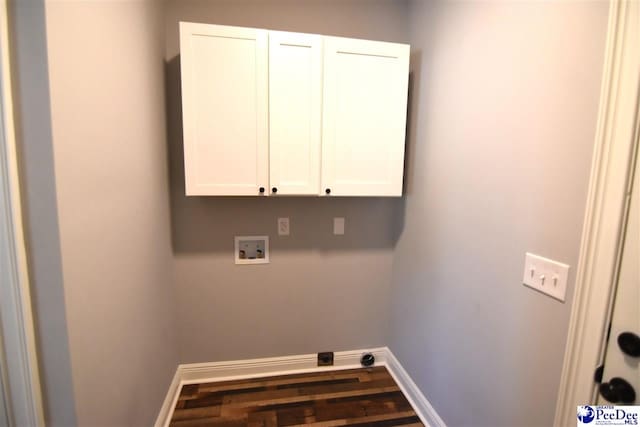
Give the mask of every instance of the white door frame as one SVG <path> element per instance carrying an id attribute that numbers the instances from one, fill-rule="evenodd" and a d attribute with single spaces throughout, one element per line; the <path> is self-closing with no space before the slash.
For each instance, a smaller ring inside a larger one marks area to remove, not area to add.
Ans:
<path id="1" fill-rule="evenodd" d="M 0 385 L 4 403 L 4 420 L 0 420 L 0 424 L 5 423 L 9 425 L 35 427 L 44 425 L 43 409 L 36 350 L 34 325 L 32 313 L 24 234 L 22 219 L 14 127 L 9 42 L 7 1 L 3 1 L 0 7 L 0 359 Z"/>
<path id="2" fill-rule="evenodd" d="M 603 357 L 606 326 L 609 320 L 612 297 L 621 251 L 621 238 L 632 182 L 633 161 L 640 130 L 639 98 L 640 82 L 640 2 L 633 0 L 615 0 L 610 3 L 608 30 L 596 137 L 574 296 L 563 368 L 556 409 L 554 425 L 559 427 L 576 425 L 576 406 L 584 404 L 594 404 L 596 395 L 594 372 Z"/>

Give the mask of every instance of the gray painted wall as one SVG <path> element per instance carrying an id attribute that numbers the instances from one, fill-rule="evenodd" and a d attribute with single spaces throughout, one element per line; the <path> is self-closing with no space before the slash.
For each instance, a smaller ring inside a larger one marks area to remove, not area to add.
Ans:
<path id="1" fill-rule="evenodd" d="M 582 228 L 598 104 L 608 7 L 606 2 L 429 2 L 416 0 L 410 3 L 410 16 L 413 72 L 407 197 L 401 232 L 394 258 L 390 347 L 449 426 L 551 426 L 561 371 Z M 563 304 L 521 285 L 526 250 L 572 265 L 567 303 Z"/>
<path id="2" fill-rule="evenodd" d="M 402 199 L 365 198 L 361 199 L 184 197 L 180 91 L 178 21 L 188 21 L 264 28 L 407 42 L 407 2 L 395 0 L 308 0 L 303 2 L 290 0 L 254 0 L 214 1 L 172 0 L 166 4 L 166 38 L 167 110 L 171 172 L 172 240 L 175 259 L 175 276 L 181 363 L 199 362 L 342 350 L 385 345 L 388 337 L 388 305 L 393 253 L 397 236 L 391 225 L 402 208 Z M 233 264 L 233 235 L 269 234 L 271 241 L 271 265 L 237 266 Z M 277 237 L 276 222 L 280 216 L 290 217 L 291 237 Z M 333 216 L 346 217 L 346 236 L 332 236 Z"/>
<path id="3" fill-rule="evenodd" d="M 12 46 L 12 71 L 16 135 L 19 148 L 25 239 L 29 256 L 29 272 L 39 360 L 40 379 L 43 391 L 43 405 L 47 425 L 53 427 L 65 427 L 76 425 L 75 406 L 68 339 L 58 221 L 49 96 L 45 14 L 44 0 L 10 1 L 10 30 Z"/>
<path id="4" fill-rule="evenodd" d="M 595 126 L 607 10 L 605 2 L 443 2 L 383 0 L 193 0 L 47 3 L 46 38 L 42 1 L 21 2 L 14 12 L 20 124 L 28 238 L 49 425 L 75 425 L 89 425 L 149 425 L 156 415 L 176 364 L 389 345 L 450 426 L 551 425 L 564 349 Z M 413 47 L 409 148 L 405 197 L 401 199 L 231 198 L 185 197 L 182 158 L 178 25 L 179 20 L 259 27 L 412 43 Z M 567 304 L 559 303 L 520 285 L 525 250 L 572 264 Z M 272 264 L 235 267 L 232 257 L 233 236 L 240 234 L 270 234 Z M 290 216 L 292 236 L 276 235 L 276 218 Z M 346 216 L 346 236 L 331 235 L 332 217 Z M 52 127 L 50 121 L 46 53 L 49 49 Z"/>
<path id="5" fill-rule="evenodd" d="M 161 3 L 147 1 L 97 2 L 47 2 L 46 15 L 54 158 L 66 310 L 78 426 L 134 426 L 151 425 L 157 415 L 178 361 L 174 330 L 174 315 L 166 137 L 163 65 L 164 37 L 163 9 Z"/>

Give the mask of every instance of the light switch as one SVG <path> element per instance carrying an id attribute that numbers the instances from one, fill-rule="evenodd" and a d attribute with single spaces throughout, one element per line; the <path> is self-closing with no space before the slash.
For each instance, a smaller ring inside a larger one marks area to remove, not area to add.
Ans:
<path id="1" fill-rule="evenodd" d="M 344 235 L 345 233 L 345 218 L 341 217 L 334 217 L 333 234 L 336 235 Z"/>
<path id="2" fill-rule="evenodd" d="M 278 218 L 278 235 L 283 236 L 288 236 L 290 233 L 290 226 L 289 219 L 290 218 L 287 217 L 283 218 Z"/>
<path id="3" fill-rule="evenodd" d="M 530 253 L 526 253 L 523 284 L 548 295 L 564 303 L 568 278 L 569 265 L 555 261 L 536 255 Z"/>

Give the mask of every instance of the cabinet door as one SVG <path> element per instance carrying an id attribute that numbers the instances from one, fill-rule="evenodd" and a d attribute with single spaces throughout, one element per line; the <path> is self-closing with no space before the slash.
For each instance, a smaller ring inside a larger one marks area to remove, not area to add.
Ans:
<path id="1" fill-rule="evenodd" d="M 181 66 L 186 195 L 258 195 L 260 187 L 268 188 L 268 44 L 268 36 L 266 30 L 188 23 L 180 23 Z"/>
<path id="2" fill-rule="evenodd" d="M 270 185 L 277 190 L 277 194 L 294 195 L 317 195 L 319 190 L 320 174 L 321 114 L 322 82 L 322 37 L 317 35 L 276 32 L 269 32 L 269 65 Z"/>
<path id="3" fill-rule="evenodd" d="M 409 45 L 329 37 L 325 37 L 324 44 L 323 133 L 322 138 L 322 182 L 321 195 L 330 192 L 330 196 L 401 196 L 402 189 L 409 64 Z"/>

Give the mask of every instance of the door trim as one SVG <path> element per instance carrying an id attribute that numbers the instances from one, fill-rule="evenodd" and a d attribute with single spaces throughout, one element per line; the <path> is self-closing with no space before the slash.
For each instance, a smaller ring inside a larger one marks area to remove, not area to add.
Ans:
<path id="1" fill-rule="evenodd" d="M 625 0 L 615 0 L 610 3 L 608 27 L 598 119 L 590 180 L 573 303 L 554 423 L 555 427 L 575 425 L 577 405 L 594 403 L 596 394 L 594 371 L 602 358 L 604 348 L 603 344 L 610 312 L 611 301 L 620 255 L 621 235 L 631 181 L 634 152 L 638 139 L 640 119 L 638 108 L 640 84 L 640 58 L 637 54 L 640 50 L 640 2 Z"/>
<path id="2" fill-rule="evenodd" d="M 21 207 L 21 200 L 18 173 L 17 148 L 14 130 L 12 87 L 10 60 L 7 1 L 0 8 L 0 235 L 4 238 L 0 238 L 0 356 L 5 370 L 2 374 L 2 386 L 6 401 L 6 408 L 9 425 L 44 426 L 44 417 L 35 339 L 35 333 L 32 310 Z"/>

